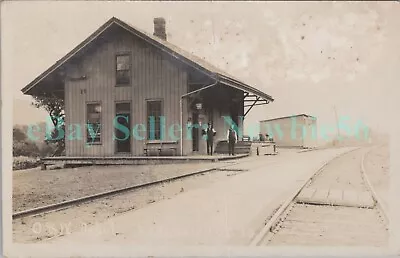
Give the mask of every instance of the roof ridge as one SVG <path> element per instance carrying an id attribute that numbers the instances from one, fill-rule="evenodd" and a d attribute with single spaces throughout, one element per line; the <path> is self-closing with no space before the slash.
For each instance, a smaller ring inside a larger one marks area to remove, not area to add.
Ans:
<path id="1" fill-rule="evenodd" d="M 21 90 L 25 94 L 37 84 L 48 76 L 65 63 L 72 57 L 101 35 L 106 30 L 113 24 L 117 25 L 152 45 L 164 51 L 170 55 L 178 59 L 182 62 L 197 69 L 202 72 L 215 79 L 221 76 L 224 76 L 236 82 L 254 90 L 262 92 L 256 88 L 254 88 L 240 80 L 227 73 L 220 68 L 205 59 L 190 53 L 186 50 L 168 41 L 163 40 L 124 21 L 114 16 L 113 16 L 91 34 L 88 37 L 46 70 L 25 87 Z M 269 94 L 267 98 L 273 100 Z"/>
<path id="2" fill-rule="evenodd" d="M 129 23 L 115 17 L 116 21 L 120 23 L 125 24 L 130 27 L 147 36 L 152 39 L 176 52 L 179 54 L 184 54 L 184 57 L 191 59 L 196 59 L 191 61 L 197 61 L 198 65 L 204 66 L 202 65 L 208 66 L 214 70 L 214 73 L 218 73 L 222 75 L 230 77 L 233 79 L 242 83 L 244 83 L 241 79 L 237 78 L 236 78 L 230 74 L 222 70 L 222 68 L 203 57 L 203 58 L 169 41 L 160 39 L 157 37 Z M 203 67 L 207 69 L 209 68 L 205 67 Z"/>

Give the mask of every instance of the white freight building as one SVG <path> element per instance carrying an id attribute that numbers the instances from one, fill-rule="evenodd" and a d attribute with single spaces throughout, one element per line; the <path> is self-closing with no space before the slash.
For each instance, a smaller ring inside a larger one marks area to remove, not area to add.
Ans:
<path id="1" fill-rule="evenodd" d="M 317 147 L 317 118 L 304 114 L 300 114 L 298 115 L 290 116 L 271 119 L 265 120 L 260 121 L 260 132 L 264 135 L 268 134 L 268 136 L 273 138 L 275 142 L 277 147 L 285 147 L 308 148 L 313 148 Z"/>

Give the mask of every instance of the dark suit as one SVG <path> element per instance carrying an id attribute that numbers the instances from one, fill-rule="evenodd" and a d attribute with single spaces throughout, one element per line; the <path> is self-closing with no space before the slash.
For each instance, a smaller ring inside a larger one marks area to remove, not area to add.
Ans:
<path id="1" fill-rule="evenodd" d="M 216 133 L 214 129 L 209 127 L 205 131 L 207 138 L 207 153 L 208 155 L 212 155 L 213 153 L 213 145 L 214 137 Z"/>
<path id="2" fill-rule="evenodd" d="M 228 140 L 228 143 L 229 155 L 234 155 L 235 144 L 237 141 L 237 135 L 235 130 L 229 129 L 228 132 L 227 136 Z"/>

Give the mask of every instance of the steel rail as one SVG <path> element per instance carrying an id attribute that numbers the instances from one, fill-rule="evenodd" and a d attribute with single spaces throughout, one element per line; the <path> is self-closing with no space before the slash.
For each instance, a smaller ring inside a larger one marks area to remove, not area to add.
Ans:
<path id="1" fill-rule="evenodd" d="M 90 202 L 97 199 L 108 197 L 139 189 L 147 187 L 161 184 L 192 176 L 213 171 L 217 171 L 221 169 L 238 164 L 236 163 L 219 166 L 215 166 L 211 168 L 205 169 L 201 169 L 194 172 L 189 173 L 177 176 L 141 184 L 118 189 L 95 194 L 82 197 L 66 201 L 44 206 L 23 211 L 14 213 L 12 216 L 12 219 L 16 219 L 24 217 L 32 216 L 59 210 L 63 209 L 80 204 Z"/>
<path id="2" fill-rule="evenodd" d="M 280 207 L 268 221 L 259 232 L 259 233 L 254 236 L 250 243 L 250 246 L 256 246 L 260 245 L 263 240 L 268 237 L 269 234 L 274 225 L 276 224 L 281 216 L 289 211 L 293 205 L 296 197 L 300 194 L 303 189 L 310 185 L 313 179 L 319 175 L 320 175 L 327 165 L 336 160 L 344 156 L 345 155 L 355 151 L 361 149 L 361 146 L 356 148 L 342 153 L 336 156 L 330 160 L 326 162 L 316 171 L 309 177 L 309 179 L 292 193 L 289 196 Z"/>
<path id="3" fill-rule="evenodd" d="M 311 184 L 312 180 L 320 174 L 323 170 L 325 166 L 337 159 L 347 154 L 360 149 L 363 147 L 358 148 L 341 154 L 337 156 L 333 159 L 328 162 L 315 173 L 300 189 L 296 194 L 291 196 L 281 207 L 268 222 L 261 232 L 254 238 L 251 244 L 254 245 L 259 245 L 264 242 L 271 240 L 274 235 L 274 233 L 270 230 L 280 222 L 283 222 L 294 206 L 296 202 L 295 199 L 301 192 L 305 187 Z M 388 229 L 388 222 L 389 224 L 388 214 L 382 204 L 382 200 L 381 199 L 374 189 L 374 188 L 369 179 L 364 166 L 365 161 L 365 157 L 373 150 L 381 146 L 375 146 L 370 148 L 363 152 L 360 163 L 360 168 L 361 174 L 363 181 L 367 184 L 367 189 L 371 192 L 374 202 L 375 206 L 387 229 Z"/>

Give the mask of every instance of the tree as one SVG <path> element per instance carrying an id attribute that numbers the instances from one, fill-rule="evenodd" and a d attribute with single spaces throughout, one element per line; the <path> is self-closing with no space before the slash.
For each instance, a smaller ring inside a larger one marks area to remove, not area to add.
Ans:
<path id="1" fill-rule="evenodd" d="M 38 108 L 44 108 L 49 114 L 54 126 L 54 129 L 51 134 L 51 138 L 44 141 L 48 142 L 52 142 L 57 144 L 57 148 L 53 156 L 59 156 L 65 149 L 65 133 L 59 140 L 58 133 L 59 131 L 65 132 L 65 115 L 64 110 L 65 108 L 64 103 L 64 99 L 57 96 L 43 93 L 45 94 L 38 96 L 33 96 L 34 100 L 32 104 Z"/>
<path id="2" fill-rule="evenodd" d="M 65 117 L 64 110 L 65 106 L 64 105 L 64 99 L 58 97 L 53 95 L 43 94 L 43 96 L 33 96 L 34 100 L 32 104 L 36 107 L 39 108 L 44 108 L 49 114 L 55 127 L 58 123 L 60 119 L 64 120 L 64 115 Z"/>
<path id="3" fill-rule="evenodd" d="M 13 131 L 13 139 L 14 143 L 16 141 L 25 141 L 27 137 L 25 133 L 19 128 L 14 126 Z"/>

